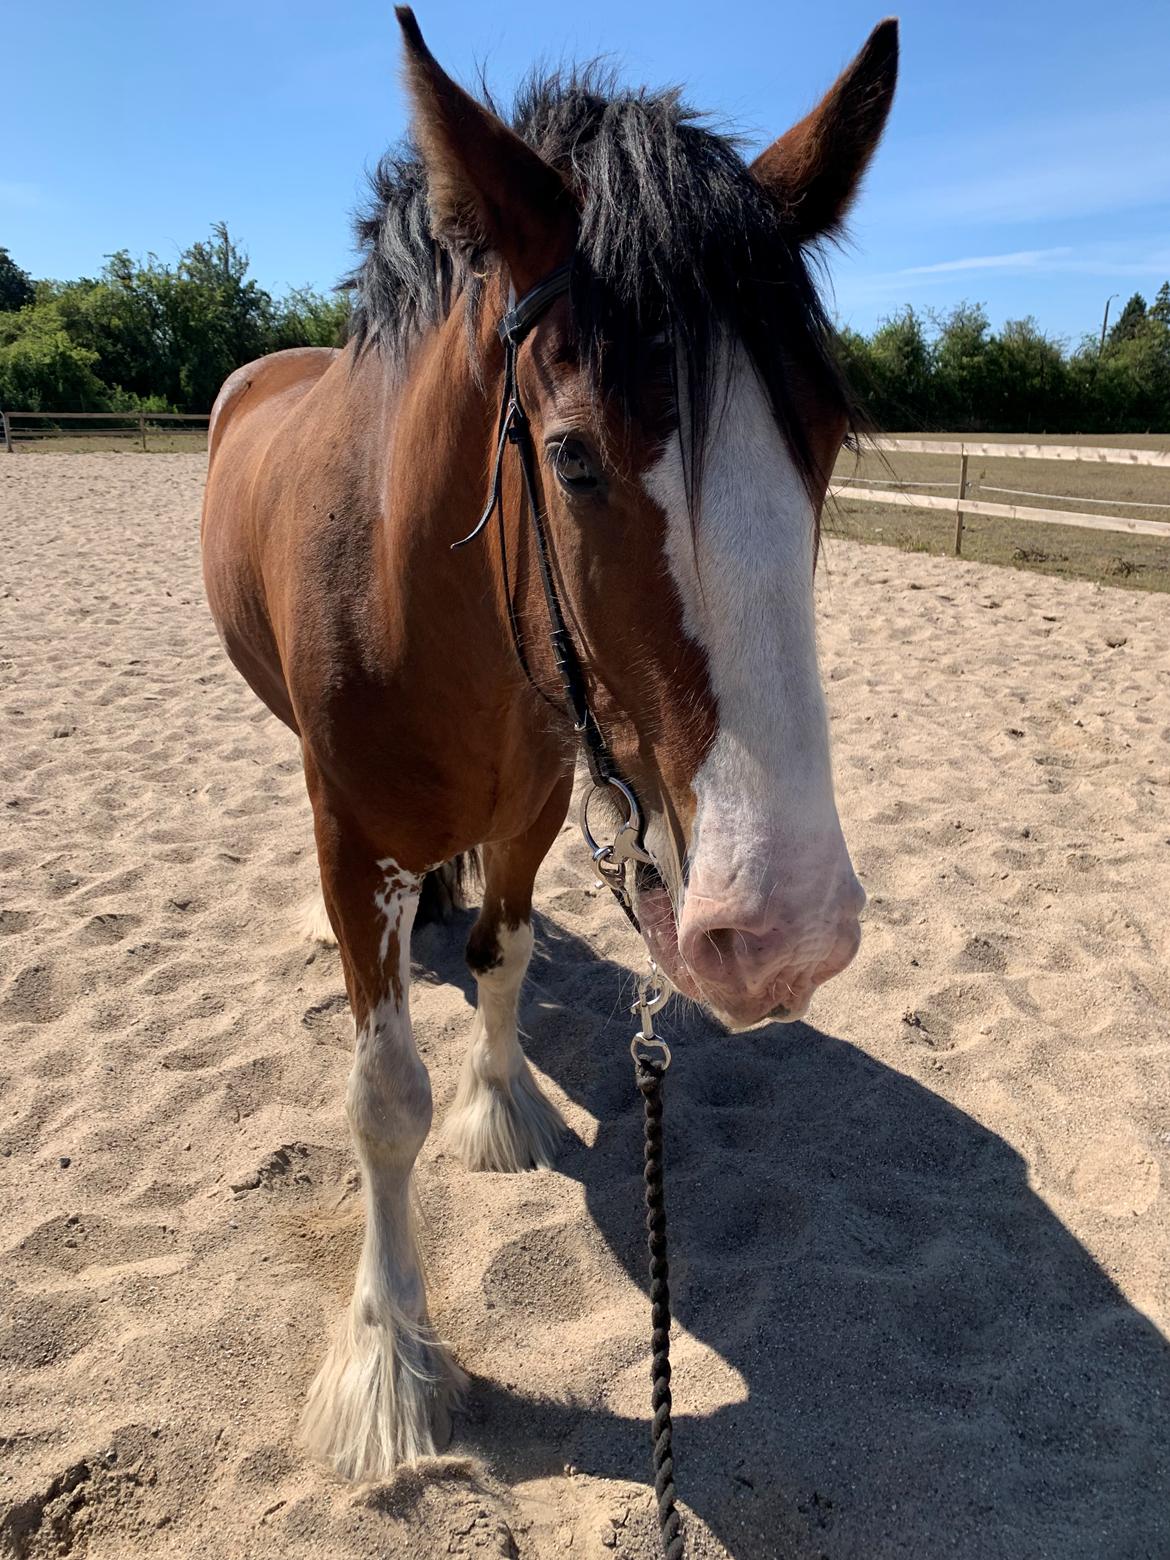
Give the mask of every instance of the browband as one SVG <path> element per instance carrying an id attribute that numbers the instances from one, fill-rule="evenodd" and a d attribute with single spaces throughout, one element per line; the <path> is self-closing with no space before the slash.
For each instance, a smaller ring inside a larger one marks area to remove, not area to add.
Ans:
<path id="1" fill-rule="evenodd" d="M 504 315 L 497 328 L 499 338 L 504 344 L 518 346 L 535 323 L 555 299 L 569 290 L 571 279 L 572 265 L 568 263 L 552 273 L 522 296 L 509 312 Z"/>

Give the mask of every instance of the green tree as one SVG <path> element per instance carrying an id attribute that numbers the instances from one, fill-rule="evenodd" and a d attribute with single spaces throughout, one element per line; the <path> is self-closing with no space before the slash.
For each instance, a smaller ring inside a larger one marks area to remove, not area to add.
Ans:
<path id="1" fill-rule="evenodd" d="M 933 408 L 933 354 L 922 319 L 908 306 L 899 313 L 882 321 L 872 337 L 867 339 L 853 331 L 842 332 L 839 348 L 842 367 L 868 417 L 879 426 L 896 426 L 909 429 L 930 427 Z"/>
<path id="2" fill-rule="evenodd" d="M 987 427 L 1028 432 L 1064 430 L 1070 412 L 1072 389 L 1068 367 L 1061 347 L 1043 334 L 1034 318 L 1006 322 L 1001 331 L 989 339 L 984 403 L 979 412 Z"/>
<path id="3" fill-rule="evenodd" d="M 178 371 L 178 397 L 187 408 L 208 410 L 225 378 L 237 367 L 269 351 L 275 328 L 275 312 L 272 297 L 248 276 L 248 255 L 232 241 L 225 223 L 215 224 L 210 241 L 193 244 L 181 257 L 174 273 L 162 268 L 155 279 Z"/>
<path id="4" fill-rule="evenodd" d="M 274 326 L 270 350 L 307 345 L 333 347 L 341 345 L 345 339 L 349 315 L 349 300 L 345 293 L 322 294 L 309 287 L 293 290 L 275 305 Z"/>
<path id="5" fill-rule="evenodd" d="M 33 286 L 33 280 L 27 271 L 22 271 L 5 248 L 0 248 L 0 314 L 8 314 L 13 309 L 21 309 L 33 302 L 36 291 Z"/>
<path id="6" fill-rule="evenodd" d="M 33 411 L 50 410 L 99 411 L 110 409 L 110 393 L 94 371 L 97 354 L 71 340 L 60 311 L 51 303 L 40 303 L 0 315 L 0 404 L 8 409 Z"/>
<path id="7" fill-rule="evenodd" d="M 991 425 L 989 402 L 994 390 L 994 356 L 986 313 L 982 305 L 963 302 L 935 320 L 938 332 L 934 349 L 935 407 L 939 425 L 949 428 L 979 430 Z"/>
<path id="8" fill-rule="evenodd" d="M 96 354 L 95 371 L 105 384 L 131 397 L 161 397 L 169 405 L 178 397 L 178 371 L 174 363 L 169 334 L 152 278 L 153 256 L 141 267 L 123 250 L 109 257 L 101 277 L 55 286 L 53 296 L 72 338 Z"/>
<path id="9" fill-rule="evenodd" d="M 269 294 L 248 276 L 248 259 L 223 224 L 217 224 L 208 240 L 192 244 L 171 267 L 152 254 L 137 262 L 124 250 L 109 257 L 100 277 L 64 284 L 42 284 L 42 291 L 55 302 L 73 339 L 96 355 L 95 372 L 104 383 L 134 401 L 151 397 L 184 410 L 208 411 L 223 380 L 236 367 L 281 345 L 305 343 L 305 334 L 323 331 L 323 311 L 310 293 L 293 294 L 293 314 L 282 317 Z"/>
<path id="10" fill-rule="evenodd" d="M 1127 302 L 1109 333 L 1109 342 L 1114 345 L 1135 338 L 1146 318 L 1147 306 L 1144 297 L 1139 293 L 1134 293 Z"/>
<path id="11" fill-rule="evenodd" d="M 17 265 L 6 248 L 0 246 L 0 312 L 9 312 L 18 310 L 33 302 L 36 293 L 30 276 Z"/>

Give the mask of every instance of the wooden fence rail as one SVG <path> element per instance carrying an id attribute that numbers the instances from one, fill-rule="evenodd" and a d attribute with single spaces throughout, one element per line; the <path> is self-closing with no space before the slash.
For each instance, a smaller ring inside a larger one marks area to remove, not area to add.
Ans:
<path id="1" fill-rule="evenodd" d="M 209 425 L 209 415 L 156 412 L 99 413 L 58 411 L 52 412 L 0 410 L 0 426 L 5 452 L 13 453 L 16 439 L 23 430 L 35 437 L 68 437 L 81 431 L 71 427 L 52 426 L 80 422 L 114 424 L 114 428 L 94 428 L 92 433 L 112 436 L 122 433 L 138 435 L 143 450 L 147 449 L 147 431 L 149 427 L 166 423 L 204 428 Z M 13 427 L 16 420 L 51 425 L 37 432 Z"/>
<path id="2" fill-rule="evenodd" d="M 1015 458 L 1108 463 L 1135 466 L 1170 467 L 1170 450 L 1133 449 L 1105 446 L 1010 443 L 1006 444 L 960 441 L 896 438 L 877 438 L 873 442 L 877 448 L 912 453 L 952 454 L 988 458 Z"/>
<path id="3" fill-rule="evenodd" d="M 855 478 L 833 484 L 834 496 L 879 504 L 941 511 L 955 516 L 954 552 L 961 555 L 965 516 L 972 515 L 1170 538 L 1170 522 L 991 502 L 969 497 L 968 467 L 970 458 L 1066 461 L 1170 469 L 1170 451 L 1100 446 L 890 438 L 874 439 L 876 449 L 892 452 L 959 456 L 958 481 L 936 485 L 956 488 L 954 497 L 854 485 Z M 52 424 L 101 423 L 118 425 L 109 432 L 137 432 L 143 450 L 147 449 L 147 427 L 168 424 L 207 427 L 210 419 L 206 414 L 144 413 L 33 412 L 0 410 L 4 450 L 14 450 L 14 420 Z M 41 437 L 66 436 L 76 430 L 57 426 L 43 430 Z M 1136 504 L 1132 507 L 1163 507 L 1151 504 Z"/>
<path id="4" fill-rule="evenodd" d="M 956 487 L 956 497 L 925 494 L 854 485 L 856 478 L 835 482 L 830 490 L 837 499 L 850 498 L 872 503 L 942 511 L 955 516 L 954 553 L 961 555 L 965 516 L 974 515 L 1170 538 L 1170 522 L 991 502 L 969 497 L 968 466 L 970 458 L 1077 461 L 1134 467 L 1170 468 L 1170 450 L 1151 450 L 1098 446 L 1038 444 L 1010 444 L 901 438 L 878 438 L 872 442 L 878 450 L 914 454 L 952 455 L 960 457 L 957 483 L 939 482 L 938 487 Z M 1132 507 L 1170 507 L 1170 505 L 1137 504 Z"/>

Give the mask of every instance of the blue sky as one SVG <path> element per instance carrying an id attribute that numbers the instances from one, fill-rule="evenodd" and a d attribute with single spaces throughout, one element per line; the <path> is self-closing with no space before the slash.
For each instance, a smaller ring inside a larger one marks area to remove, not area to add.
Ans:
<path id="1" fill-rule="evenodd" d="M 256 275 L 271 289 L 334 283 L 351 258 L 349 223 L 367 168 L 406 125 L 392 6 L 367 0 L 204 0 L 196 7 L 143 0 L 46 0 L 7 9 L 4 22 L 6 157 L 0 172 L 0 241 L 34 275 L 92 275 L 118 246 L 170 259 L 222 217 L 249 249 Z M 891 124 L 853 218 L 851 246 L 830 258 L 837 317 L 864 329 L 905 303 L 941 310 L 962 299 L 985 302 L 994 322 L 1033 313 L 1048 332 L 1073 340 L 1097 327 L 1109 294 L 1153 293 L 1170 271 L 1170 7 L 1165 1 L 995 0 L 963 5 L 917 0 L 902 7 L 902 75 Z M 606 53 L 632 82 L 685 84 L 689 97 L 761 147 L 807 109 L 881 18 L 880 0 L 831 4 L 589 0 L 587 4 L 419 0 L 415 10 L 433 51 L 454 75 L 468 81 L 482 62 L 495 91 L 506 94 L 531 63 Z"/>

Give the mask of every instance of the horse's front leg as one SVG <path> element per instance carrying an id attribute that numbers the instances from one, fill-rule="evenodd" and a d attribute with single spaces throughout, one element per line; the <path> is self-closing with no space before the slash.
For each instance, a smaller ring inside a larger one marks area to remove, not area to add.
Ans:
<path id="1" fill-rule="evenodd" d="M 470 1169 L 512 1171 L 551 1166 L 564 1126 L 560 1115 L 540 1090 L 521 1048 L 518 1033 L 518 997 L 532 951 L 531 901 L 535 875 L 563 820 L 571 794 L 571 778 L 559 783 L 531 828 L 516 839 L 484 846 L 484 903 L 468 941 L 467 961 L 478 983 L 478 1001 L 472 1036 L 456 1097 L 443 1129 L 444 1140 Z"/>
<path id="2" fill-rule="evenodd" d="M 324 895 L 339 941 L 356 1029 L 356 1046 L 347 1091 L 347 1115 L 362 1169 L 366 1207 L 365 1237 L 351 1308 L 310 1390 L 301 1425 L 305 1445 L 342 1475 L 353 1480 L 380 1479 L 402 1463 L 433 1453 L 449 1428 L 449 1409 L 464 1379 L 428 1319 L 423 1274 L 411 1216 L 410 1184 L 413 1167 L 432 1120 L 430 1079 L 415 1047 L 409 1016 L 410 936 L 422 880 L 374 851 L 358 830 L 314 794 L 314 812 Z"/>

